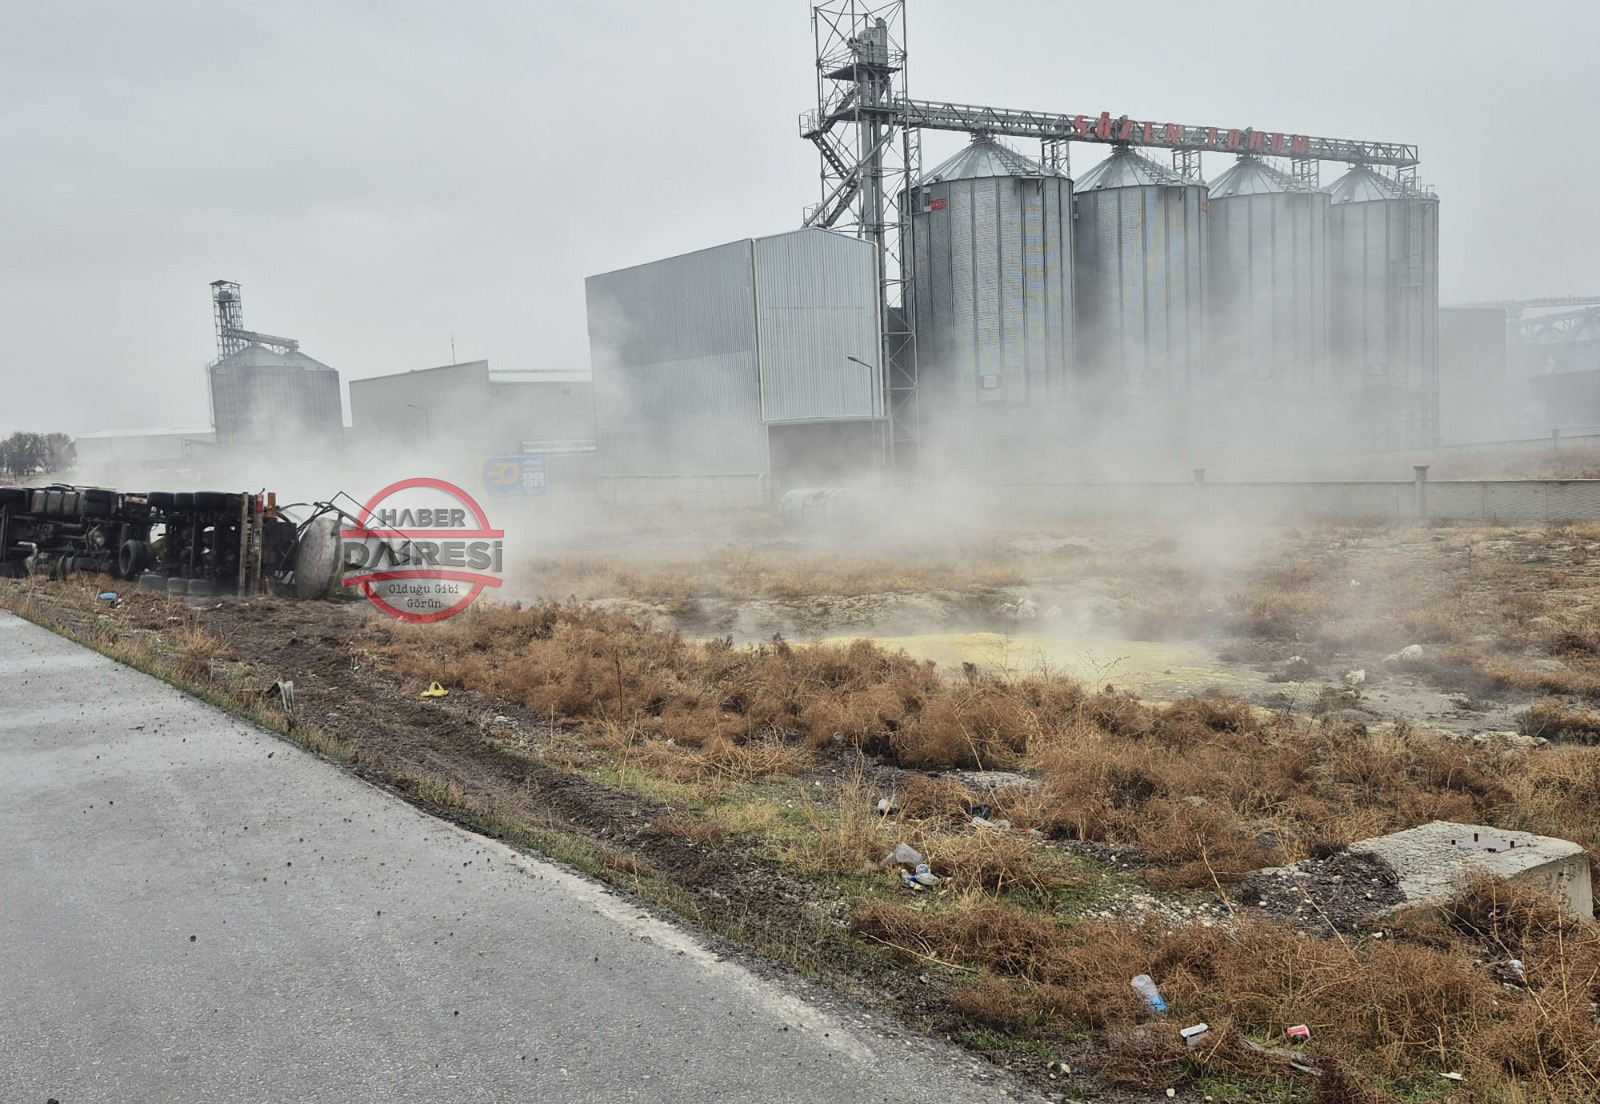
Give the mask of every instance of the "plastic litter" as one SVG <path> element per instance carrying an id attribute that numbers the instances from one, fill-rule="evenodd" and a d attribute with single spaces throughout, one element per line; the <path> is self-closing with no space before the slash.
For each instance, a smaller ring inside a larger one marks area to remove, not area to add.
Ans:
<path id="1" fill-rule="evenodd" d="M 420 696 L 424 698 L 442 698 L 448 695 L 449 691 L 444 688 L 439 682 L 433 680 L 425 691 L 421 692 Z"/>
<path id="2" fill-rule="evenodd" d="M 1131 979 L 1130 985 L 1144 1000 L 1148 1007 L 1158 1015 L 1165 1015 L 1167 1008 L 1166 1002 L 1160 993 L 1152 978 L 1146 974 L 1140 974 Z"/>
<path id="3" fill-rule="evenodd" d="M 933 874 L 927 863 L 921 863 L 917 867 L 913 877 L 918 884 L 924 886 L 933 886 L 939 884 L 941 880 L 938 876 Z"/>
<path id="4" fill-rule="evenodd" d="M 901 842 L 888 856 L 888 862 L 914 867 L 925 862 L 924 856 L 914 848 L 907 844 Z"/>
<path id="5" fill-rule="evenodd" d="M 877 812 L 883 816 L 891 816 L 895 814 L 899 811 L 897 806 L 892 802 L 890 798 L 885 797 L 879 799 L 876 805 Z"/>
<path id="6" fill-rule="evenodd" d="M 990 812 L 990 807 L 986 804 L 979 803 L 965 807 L 965 811 L 968 816 L 974 819 L 987 819 Z"/>
<path id="7" fill-rule="evenodd" d="M 115 592 L 103 592 L 98 595 L 98 600 L 114 608 L 120 604 L 119 595 Z"/>
<path id="8" fill-rule="evenodd" d="M 1512 959 L 1508 961 L 1508 966 L 1518 979 L 1525 979 L 1525 966 L 1522 960 L 1518 959 Z"/>
<path id="9" fill-rule="evenodd" d="M 1209 1030 L 1209 1024 L 1203 1022 L 1181 1029 L 1181 1034 L 1185 1041 L 1186 1045 L 1189 1049 L 1195 1049 L 1200 1046 Z"/>
<path id="10" fill-rule="evenodd" d="M 1295 1043 L 1304 1043 L 1308 1041 L 1311 1033 L 1307 1024 L 1298 1024 L 1288 1028 L 1285 1033 L 1290 1042 Z"/>

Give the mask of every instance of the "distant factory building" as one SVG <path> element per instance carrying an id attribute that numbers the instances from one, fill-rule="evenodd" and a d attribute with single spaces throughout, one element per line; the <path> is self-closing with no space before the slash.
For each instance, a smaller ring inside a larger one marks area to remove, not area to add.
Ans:
<path id="1" fill-rule="evenodd" d="M 215 440 L 213 429 L 206 424 L 162 428 L 106 430 L 79 436 L 75 439 L 77 476 L 84 481 L 137 488 L 149 479 L 159 478 L 169 483 L 209 449 Z"/>
<path id="2" fill-rule="evenodd" d="M 467 479 L 485 461 L 496 457 L 545 456 L 552 487 L 593 484 L 594 398 L 589 372 L 568 370 L 493 370 L 485 359 L 350 381 L 349 389 L 352 420 L 351 441 L 357 448 L 385 452 L 408 452 L 448 466 L 451 473 Z"/>
<path id="3" fill-rule="evenodd" d="M 1469 444 L 1495 441 L 1519 435 L 1511 395 L 1506 309 L 1458 307 L 1439 310 L 1439 427 L 1441 444 Z"/>
<path id="4" fill-rule="evenodd" d="M 748 239 L 587 278 L 586 291 L 601 491 L 614 500 L 750 503 L 766 500 L 773 490 L 872 466 L 881 447 L 883 410 L 876 259 L 871 243 L 823 229 L 804 229 L 767 237 Z"/>

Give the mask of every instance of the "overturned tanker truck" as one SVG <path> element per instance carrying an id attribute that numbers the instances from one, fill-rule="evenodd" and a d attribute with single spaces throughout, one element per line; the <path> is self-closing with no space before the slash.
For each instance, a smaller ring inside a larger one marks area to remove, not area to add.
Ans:
<path id="1" fill-rule="evenodd" d="M 0 576 L 34 575 L 57 579 L 76 572 L 99 572 L 173 595 L 198 595 L 278 593 L 304 598 L 318 597 L 330 587 L 340 571 L 339 522 L 350 516 L 329 502 L 279 507 L 274 495 L 199 491 L 131 493 L 59 484 L 40 488 L 0 488 Z"/>

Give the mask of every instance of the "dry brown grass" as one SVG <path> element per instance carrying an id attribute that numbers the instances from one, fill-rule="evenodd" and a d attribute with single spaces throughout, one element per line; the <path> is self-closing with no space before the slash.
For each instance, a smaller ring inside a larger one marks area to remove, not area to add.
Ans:
<path id="1" fill-rule="evenodd" d="M 1259 714 L 1243 701 L 1221 698 L 1153 707 L 1114 693 L 1087 694 L 1071 680 L 1046 674 L 1013 680 L 975 676 L 947 679 L 933 666 L 861 641 L 846 645 L 735 647 L 726 642 L 693 642 L 610 611 L 552 604 L 525 610 L 480 606 L 444 625 L 375 629 L 392 637 L 379 648 L 402 676 L 442 681 L 520 702 L 541 715 L 586 723 L 592 739 L 630 764 L 679 782 L 739 781 L 806 770 L 815 749 L 854 748 L 890 763 L 917 768 L 1028 767 L 1042 778 L 1040 786 L 1012 788 L 987 799 L 997 815 L 1050 836 L 1136 846 L 1149 852 L 1157 884 L 1205 887 L 1266 865 L 1298 860 L 1318 844 L 1347 842 L 1441 818 L 1572 837 L 1600 854 L 1600 827 L 1590 811 L 1600 803 L 1600 749 L 1494 750 L 1409 732 L 1304 722 Z M 954 783 L 914 781 L 902 798 L 903 817 L 912 822 L 954 821 L 974 797 Z M 985 886 L 1015 875 L 978 873 L 971 882 Z"/>
<path id="2" fill-rule="evenodd" d="M 467 687 L 523 704 L 541 715 L 619 726 L 624 739 L 690 749 L 775 741 L 816 748 L 843 743 L 909 766 L 1003 766 L 1018 763 L 1030 740 L 1066 718 L 1081 698 L 1075 685 L 1059 679 L 945 681 L 933 666 L 861 641 L 840 645 L 734 647 L 728 641 L 694 642 L 614 613 L 573 605 L 545 605 L 526 610 L 481 605 L 445 624 L 378 629 L 397 674 Z"/>
<path id="3" fill-rule="evenodd" d="M 864 935 L 912 957 L 981 968 L 983 976 L 958 985 L 951 1002 L 967 1015 L 998 1028 L 1047 1038 L 1088 1027 L 1104 1032 L 1110 1055 L 1104 1071 L 1111 1082 L 1157 1089 L 1208 1073 L 1244 1073 L 1262 1060 L 1237 1044 L 1238 1034 L 1280 1046 L 1286 1026 L 1304 1021 L 1313 1029 L 1306 1060 L 1336 1067 L 1353 1092 L 1368 1093 L 1375 1077 L 1397 1086 L 1425 1086 L 1441 1071 L 1468 1070 L 1473 1100 L 1588 1101 L 1600 1099 L 1600 1034 L 1588 1007 L 1600 994 L 1600 929 L 1563 918 L 1542 897 L 1486 882 L 1473 888 L 1445 921 L 1431 920 L 1430 940 L 1374 939 L 1358 942 L 1311 939 L 1279 924 L 1247 921 L 1231 928 L 1106 921 L 1069 926 L 988 903 L 936 914 L 881 902 L 862 908 L 855 925 Z M 1147 1015 L 1127 981 L 1139 972 L 1154 976 L 1170 1006 L 1169 1038 L 1143 1024 Z M 1527 989 L 1507 988 L 1497 982 L 1485 958 L 1519 957 L 1526 963 Z M 1203 1050 L 1188 1053 L 1176 1039 L 1176 1025 L 1204 1020 L 1215 1027 Z"/>
<path id="4" fill-rule="evenodd" d="M 932 557 L 915 549 L 878 553 L 813 548 L 796 542 L 735 543 L 688 552 L 653 553 L 647 558 L 572 554 L 541 557 L 526 565 L 527 586 L 538 595 L 554 600 L 626 598 L 650 602 L 687 603 L 700 599 L 794 598 L 822 594 L 843 597 L 888 593 L 983 589 L 1013 585 L 1025 581 L 1015 562 L 1004 555 Z"/>
<path id="5" fill-rule="evenodd" d="M 1541 701 L 1533 704 L 1519 719 L 1519 727 L 1524 734 L 1572 743 L 1600 744 L 1600 715 L 1586 708 L 1571 708 L 1558 701 Z"/>
<path id="6" fill-rule="evenodd" d="M 177 634 L 175 642 L 174 668 L 177 675 L 187 681 L 206 683 L 212 680 L 214 665 L 228 656 L 229 650 L 224 643 L 201 630 L 192 626 L 186 626 Z"/>

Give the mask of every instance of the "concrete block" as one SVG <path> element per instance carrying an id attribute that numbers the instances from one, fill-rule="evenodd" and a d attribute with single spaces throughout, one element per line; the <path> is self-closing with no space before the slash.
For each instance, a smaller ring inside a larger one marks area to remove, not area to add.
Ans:
<path id="1" fill-rule="evenodd" d="M 1592 919 L 1594 912 L 1589 859 L 1581 845 L 1561 839 L 1475 825 L 1436 821 L 1415 828 L 1352 843 L 1350 851 L 1372 855 L 1386 862 L 1399 877 L 1399 887 L 1409 904 L 1444 903 L 1458 892 L 1476 871 L 1539 888 L 1580 918 Z"/>

